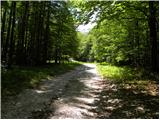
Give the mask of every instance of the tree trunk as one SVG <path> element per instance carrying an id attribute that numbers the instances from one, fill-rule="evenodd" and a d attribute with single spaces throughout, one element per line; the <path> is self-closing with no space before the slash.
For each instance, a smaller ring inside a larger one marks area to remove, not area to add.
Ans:
<path id="1" fill-rule="evenodd" d="M 12 7 L 10 7 L 10 12 L 9 19 L 7 32 L 7 36 L 4 48 L 3 54 L 2 57 L 2 61 L 3 59 L 6 63 L 7 59 L 8 49 L 9 45 L 10 33 L 11 24 L 12 12 Z"/>
<path id="2" fill-rule="evenodd" d="M 158 48 L 157 44 L 158 46 L 157 37 L 156 22 L 156 18 L 155 13 L 156 13 L 154 5 L 154 1 L 149 1 L 149 21 L 148 21 L 150 33 L 151 48 L 151 55 L 152 59 L 151 57 L 152 65 L 152 69 L 154 72 L 158 72 L 159 70 L 158 65 L 159 67 L 158 57 L 159 53 Z"/>
<path id="3" fill-rule="evenodd" d="M 4 37 L 5 24 L 6 20 L 6 11 L 8 10 L 4 9 L 4 11 L 2 21 L 1 34 L 1 46 L 2 48 L 1 49 L 3 54 L 4 41 L 5 38 Z"/>
<path id="4" fill-rule="evenodd" d="M 14 34 L 15 20 L 15 16 L 16 6 L 16 2 L 15 1 L 11 3 L 14 5 L 12 5 L 13 13 L 12 26 L 11 34 L 10 43 L 9 57 L 8 64 L 8 68 L 12 68 L 11 67 L 13 61 L 12 56 L 13 58 L 14 49 L 15 45 Z"/>
<path id="5" fill-rule="evenodd" d="M 137 46 L 136 44 L 137 49 L 136 62 L 137 60 L 136 64 L 137 62 L 136 66 L 138 67 L 140 64 L 141 63 L 140 58 L 140 51 L 139 47 L 140 45 L 139 32 L 138 33 L 139 25 L 138 21 L 137 19 L 135 25 L 136 23 L 135 31 L 136 29 L 136 40 Z"/>
<path id="6" fill-rule="evenodd" d="M 24 43 L 25 33 L 27 26 L 26 27 L 27 21 L 28 11 L 29 3 L 27 0 L 26 2 L 22 2 L 22 5 L 24 3 L 23 7 L 24 5 L 24 11 L 22 17 L 23 18 L 19 20 L 19 28 L 18 39 L 17 52 L 17 56 L 16 63 L 22 65 L 24 65 L 25 61 L 25 52 Z"/>
<path id="7" fill-rule="evenodd" d="M 43 62 L 44 64 L 47 60 L 48 53 L 48 49 L 49 35 L 49 30 L 50 32 L 49 28 L 50 14 L 50 10 L 49 5 L 50 5 L 48 2 L 47 7 L 48 8 L 47 15 L 46 26 L 45 30 L 44 41 L 44 47 L 43 58 Z"/>

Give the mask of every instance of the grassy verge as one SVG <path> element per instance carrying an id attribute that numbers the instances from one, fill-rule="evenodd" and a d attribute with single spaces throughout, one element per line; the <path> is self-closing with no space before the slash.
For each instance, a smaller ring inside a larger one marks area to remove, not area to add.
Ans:
<path id="1" fill-rule="evenodd" d="M 73 62 L 75 63 L 66 63 L 57 65 L 53 64 L 48 64 L 44 66 L 38 67 L 17 67 L 15 66 L 12 70 L 8 70 L 6 71 L 2 69 L 1 76 L 2 76 L 1 81 L 2 94 L 2 98 L 9 95 L 14 95 L 19 93 L 24 89 L 29 88 L 33 88 L 37 87 L 39 83 L 40 83 L 42 79 L 50 80 L 57 75 L 63 74 L 64 73 L 75 68 L 77 66 L 81 64 L 77 62 Z"/>
<path id="2" fill-rule="evenodd" d="M 144 89 L 148 89 L 149 86 L 154 86 L 152 90 L 153 91 L 155 91 L 155 87 L 157 92 L 158 79 L 157 75 L 151 74 L 153 73 L 148 72 L 141 68 L 132 68 L 127 66 L 123 66 L 121 67 L 112 65 L 107 63 L 102 63 L 104 64 L 97 64 L 97 67 L 100 74 L 101 74 L 103 78 L 114 82 L 115 83 L 119 83 L 117 84 L 124 86 L 122 87 L 134 88 L 144 90 Z"/>
<path id="3" fill-rule="evenodd" d="M 100 101 L 96 103 L 99 107 L 99 109 L 98 118 L 105 119 L 109 118 L 110 119 L 158 119 L 159 117 L 159 105 L 158 107 L 159 101 L 159 89 L 158 80 L 155 79 L 156 74 L 152 74 L 143 69 L 138 68 L 133 68 L 125 66 L 121 67 L 108 64 L 104 63 L 105 64 L 97 64 L 97 67 L 99 72 L 102 76 L 104 80 L 103 86 L 104 85 L 105 85 L 104 89 L 102 91 L 99 96 Z"/>

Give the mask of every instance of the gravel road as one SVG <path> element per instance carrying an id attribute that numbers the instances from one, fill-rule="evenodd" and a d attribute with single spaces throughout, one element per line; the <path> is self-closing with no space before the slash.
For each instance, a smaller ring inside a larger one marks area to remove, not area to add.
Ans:
<path id="1" fill-rule="evenodd" d="M 52 80 L 44 80 L 41 84 L 38 89 L 27 89 L 23 91 L 17 96 L 9 98 L 8 100 L 2 103 L 2 114 L 1 112 L 2 118 L 13 119 L 37 118 L 47 118 L 54 119 L 73 118 L 79 119 L 90 118 L 96 118 L 96 107 L 93 103 L 98 100 L 98 95 L 102 90 L 104 86 L 101 84 L 103 81 L 97 72 L 95 64 L 91 64 L 87 63 L 80 66 L 73 70 L 62 75 L 56 77 Z"/>

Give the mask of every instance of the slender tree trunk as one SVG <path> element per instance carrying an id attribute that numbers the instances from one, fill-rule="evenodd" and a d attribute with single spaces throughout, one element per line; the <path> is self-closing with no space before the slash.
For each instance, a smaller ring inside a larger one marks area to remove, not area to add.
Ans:
<path id="1" fill-rule="evenodd" d="M 15 20 L 16 4 L 15 0 L 14 2 L 12 2 L 13 6 L 12 10 L 13 8 L 13 13 L 12 26 L 11 34 L 10 43 L 9 57 L 8 65 L 8 69 L 9 67 L 10 69 L 13 61 L 12 57 L 13 58 L 14 49 L 15 45 L 14 34 Z"/>
<path id="2" fill-rule="evenodd" d="M 28 64 L 32 66 L 33 65 L 35 65 L 35 61 L 36 51 L 36 34 L 37 20 L 36 22 L 37 18 L 37 9 L 36 11 L 37 7 L 37 2 L 32 2 L 32 8 L 31 17 L 31 21 L 29 25 L 30 27 L 31 25 L 31 32 L 30 30 L 31 38 L 31 39 L 28 44 L 28 52 L 29 56 L 28 54 L 29 60 Z"/>
<path id="3" fill-rule="evenodd" d="M 138 67 L 140 64 L 140 48 L 139 50 L 140 43 L 139 34 L 138 30 L 139 26 L 138 20 L 136 20 L 136 29 L 135 27 L 136 31 L 136 35 L 137 49 L 137 54 L 136 59 L 137 63 L 136 61 Z"/>
<path id="4" fill-rule="evenodd" d="M 9 45 L 10 33 L 11 24 L 12 12 L 12 7 L 10 7 L 10 12 L 8 25 L 7 34 L 6 40 L 4 48 L 4 52 L 3 53 L 2 58 L 6 63 L 7 59 L 8 49 Z"/>
<path id="5" fill-rule="evenodd" d="M 45 42 L 44 40 L 44 48 L 43 59 L 43 63 L 46 63 L 48 54 L 48 49 L 49 35 L 49 28 L 50 14 L 50 10 L 49 5 L 50 5 L 48 2 L 47 6 L 48 10 L 47 15 L 46 25 L 44 38 Z"/>
<path id="6" fill-rule="evenodd" d="M 35 59 L 36 65 L 40 65 L 41 63 L 41 58 L 40 54 L 41 54 L 40 50 L 41 44 L 41 35 L 43 28 L 42 18 L 41 15 L 42 17 L 42 12 L 43 8 L 42 7 L 42 3 L 39 3 L 37 8 L 39 9 L 38 13 L 37 14 L 37 18 L 39 19 L 37 19 L 36 34 L 36 58 Z"/>
<path id="7" fill-rule="evenodd" d="M 25 31 L 24 44 L 24 50 L 25 60 L 24 64 L 27 65 L 28 63 L 28 44 L 29 30 L 28 25 L 29 21 L 29 1 L 28 4 L 25 6 L 28 7 L 28 9 L 26 11 L 26 24 L 25 22 L 26 27 Z"/>
<path id="8" fill-rule="evenodd" d="M 22 17 L 23 18 L 19 20 L 19 28 L 18 39 L 17 52 L 17 56 L 16 63 L 22 65 L 24 65 L 26 62 L 25 55 L 26 57 L 25 52 L 24 41 L 25 43 L 24 39 L 25 41 L 25 33 L 27 26 L 26 27 L 27 23 L 28 18 L 27 20 L 28 13 L 29 3 L 27 0 L 26 2 L 22 2 L 22 3 L 24 7 L 24 11 Z"/>
<path id="9" fill-rule="evenodd" d="M 158 68 L 159 64 L 158 59 L 158 55 L 159 53 L 158 48 L 157 44 L 158 46 L 157 37 L 156 22 L 156 18 L 155 14 L 156 12 L 154 6 L 154 1 L 149 1 L 149 21 L 148 21 L 150 33 L 151 48 L 151 55 L 152 59 L 151 57 L 152 65 L 152 69 L 154 72 L 158 72 L 159 71 Z"/>
<path id="10" fill-rule="evenodd" d="M 3 54 L 4 42 L 4 38 L 5 40 L 4 35 L 5 26 L 6 18 L 6 14 L 7 10 L 5 8 L 4 11 L 2 21 L 1 34 L 1 46 L 2 48 L 1 49 Z"/>

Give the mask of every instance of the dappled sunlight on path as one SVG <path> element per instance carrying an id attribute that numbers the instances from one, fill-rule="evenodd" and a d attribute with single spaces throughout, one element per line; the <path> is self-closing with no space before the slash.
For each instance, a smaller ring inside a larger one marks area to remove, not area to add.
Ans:
<path id="1" fill-rule="evenodd" d="M 66 86 L 66 88 L 62 96 L 58 100 L 54 101 L 53 102 L 51 106 L 54 111 L 50 116 L 50 118 L 54 119 L 73 118 L 79 119 L 96 118 L 96 112 L 94 112 L 94 109 L 96 109 L 96 106 L 94 106 L 94 102 L 98 99 L 98 95 L 102 90 L 103 86 L 101 85 L 100 87 L 100 82 L 102 82 L 102 81 L 99 75 L 97 74 L 96 67 L 94 64 L 84 64 L 84 70 L 78 73 L 77 74 Z"/>

